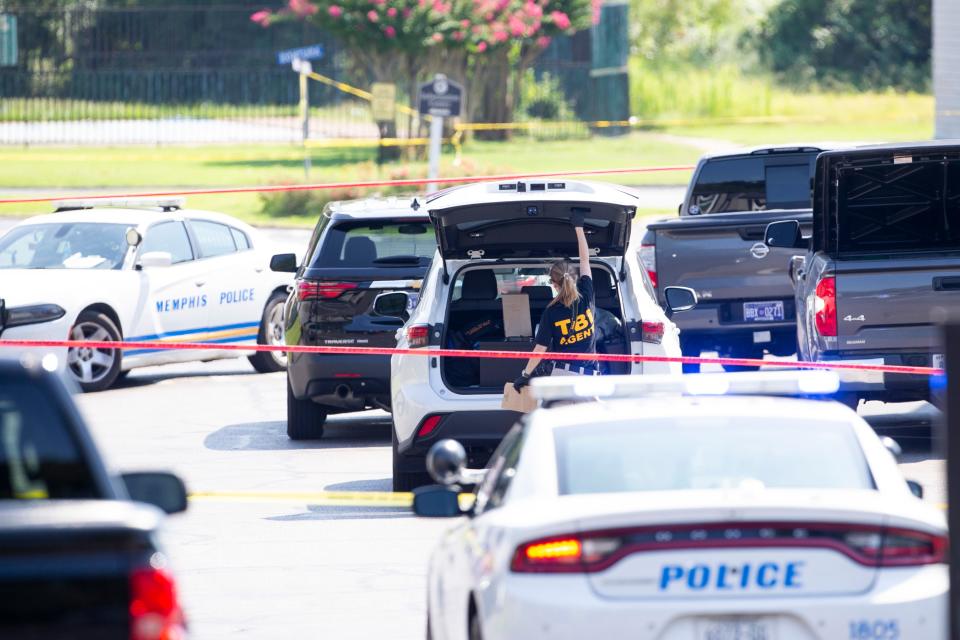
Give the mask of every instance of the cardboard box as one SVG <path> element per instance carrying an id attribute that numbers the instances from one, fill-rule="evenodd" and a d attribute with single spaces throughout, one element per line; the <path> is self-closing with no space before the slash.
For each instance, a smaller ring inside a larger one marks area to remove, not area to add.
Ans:
<path id="1" fill-rule="evenodd" d="M 502 300 L 505 337 L 532 337 L 532 332 L 529 295 L 522 293 L 502 295 Z"/>
<path id="2" fill-rule="evenodd" d="M 504 385 L 504 397 L 501 406 L 502 409 L 527 413 L 533 411 L 537 405 L 537 401 L 533 397 L 528 386 L 523 387 L 520 392 L 516 391 L 511 381 Z"/>

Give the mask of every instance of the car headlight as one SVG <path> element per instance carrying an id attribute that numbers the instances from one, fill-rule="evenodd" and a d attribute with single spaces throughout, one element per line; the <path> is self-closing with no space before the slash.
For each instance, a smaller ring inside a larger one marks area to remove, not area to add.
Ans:
<path id="1" fill-rule="evenodd" d="M 55 304 L 41 304 L 28 306 L 7 308 L 4 315 L 3 322 L 0 322 L 0 326 L 7 328 L 26 325 L 53 321 L 59 319 L 65 315 L 65 310 L 61 307 Z"/>

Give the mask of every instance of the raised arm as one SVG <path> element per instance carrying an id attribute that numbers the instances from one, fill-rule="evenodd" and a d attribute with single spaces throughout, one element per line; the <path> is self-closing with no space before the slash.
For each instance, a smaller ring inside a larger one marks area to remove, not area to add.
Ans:
<path id="1" fill-rule="evenodd" d="M 592 276 L 589 259 L 590 259 L 589 249 L 585 233 L 582 226 L 576 226 L 575 231 L 577 236 L 579 257 L 579 270 L 581 276 Z"/>

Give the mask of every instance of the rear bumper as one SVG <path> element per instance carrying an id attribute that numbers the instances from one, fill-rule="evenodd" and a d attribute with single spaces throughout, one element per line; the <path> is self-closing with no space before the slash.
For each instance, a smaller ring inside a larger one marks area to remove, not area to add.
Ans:
<path id="1" fill-rule="evenodd" d="M 461 411 L 442 415 L 438 424 L 428 434 L 421 436 L 415 435 L 406 442 L 398 444 L 398 452 L 404 460 L 404 471 L 423 471 L 426 454 L 435 442 L 445 439 L 454 439 L 464 446 L 467 453 L 467 468 L 484 468 L 492 454 L 511 427 L 519 421 L 523 414 L 513 411 L 492 410 L 488 411 Z M 428 414 L 425 419 L 438 414 Z M 417 426 L 423 425 L 423 420 Z"/>
<path id="2" fill-rule="evenodd" d="M 852 596 L 835 596 L 731 598 L 662 598 L 614 600 L 597 597 L 584 576 L 540 575 L 510 575 L 484 591 L 479 602 L 484 637 L 503 639 L 557 639 L 594 637 L 612 640 L 689 640 L 696 637 L 698 623 L 704 619 L 737 616 L 776 618 L 777 640 L 822 640 L 853 637 L 850 626 L 864 624 L 871 628 L 881 621 L 895 624 L 897 633 L 888 637 L 911 638 L 946 638 L 948 570 L 944 564 L 926 567 L 884 570 L 870 591 Z"/>
<path id="3" fill-rule="evenodd" d="M 709 343 L 712 339 L 722 345 L 726 340 L 753 343 L 754 332 L 771 331 L 771 338 L 796 340 L 796 325 L 793 302 L 785 303 L 785 320 L 773 322 L 745 322 L 742 317 L 742 303 L 746 301 L 735 300 L 731 301 L 702 301 L 692 310 L 676 314 L 672 319 L 680 329 L 683 339 L 696 338 Z"/>
<path id="4" fill-rule="evenodd" d="M 378 403 L 389 406 L 390 388 L 390 356 L 345 354 L 339 355 L 292 353 L 288 359 L 289 379 L 294 396 L 299 399 L 310 398 L 323 405 L 347 410 L 360 410 Z"/>
<path id="5" fill-rule="evenodd" d="M 865 397 L 875 397 L 879 399 L 899 400 L 928 399 L 930 392 L 930 377 L 925 375 L 851 370 L 838 370 L 841 383 L 841 391 L 856 393 Z M 928 353 L 900 354 L 866 354 L 823 355 L 820 360 L 824 362 L 833 362 L 853 364 L 908 366 L 931 366 L 932 354 Z"/>

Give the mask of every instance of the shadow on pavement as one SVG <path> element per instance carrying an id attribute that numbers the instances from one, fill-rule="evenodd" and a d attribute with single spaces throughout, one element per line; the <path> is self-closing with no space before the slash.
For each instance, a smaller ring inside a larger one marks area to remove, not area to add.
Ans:
<path id="1" fill-rule="evenodd" d="M 409 508 L 401 507 L 380 507 L 312 506 L 308 505 L 306 513 L 269 517 L 264 519 L 273 521 L 346 520 L 381 519 L 411 518 L 415 516 Z"/>
<path id="2" fill-rule="evenodd" d="M 108 391 L 142 387 L 170 380 L 194 378 L 205 378 L 261 375 L 251 368 L 249 371 L 240 370 L 232 371 L 213 370 L 208 372 L 200 370 L 181 372 L 161 373 L 134 373 L 116 382 Z"/>
<path id="3" fill-rule="evenodd" d="M 385 478 L 381 479 L 370 479 L 342 482 L 331 484 L 324 487 L 325 491 L 387 492 L 393 492 L 392 485 L 392 478 Z"/>
<path id="4" fill-rule="evenodd" d="M 373 416 L 334 416 L 327 422 L 322 439 L 306 441 L 291 441 L 286 434 L 286 421 L 280 421 L 244 423 L 225 426 L 209 434 L 204 440 L 204 445 L 207 449 L 223 451 L 322 449 L 359 448 L 389 445 L 391 426 L 389 418 L 384 419 L 381 415 Z"/>

